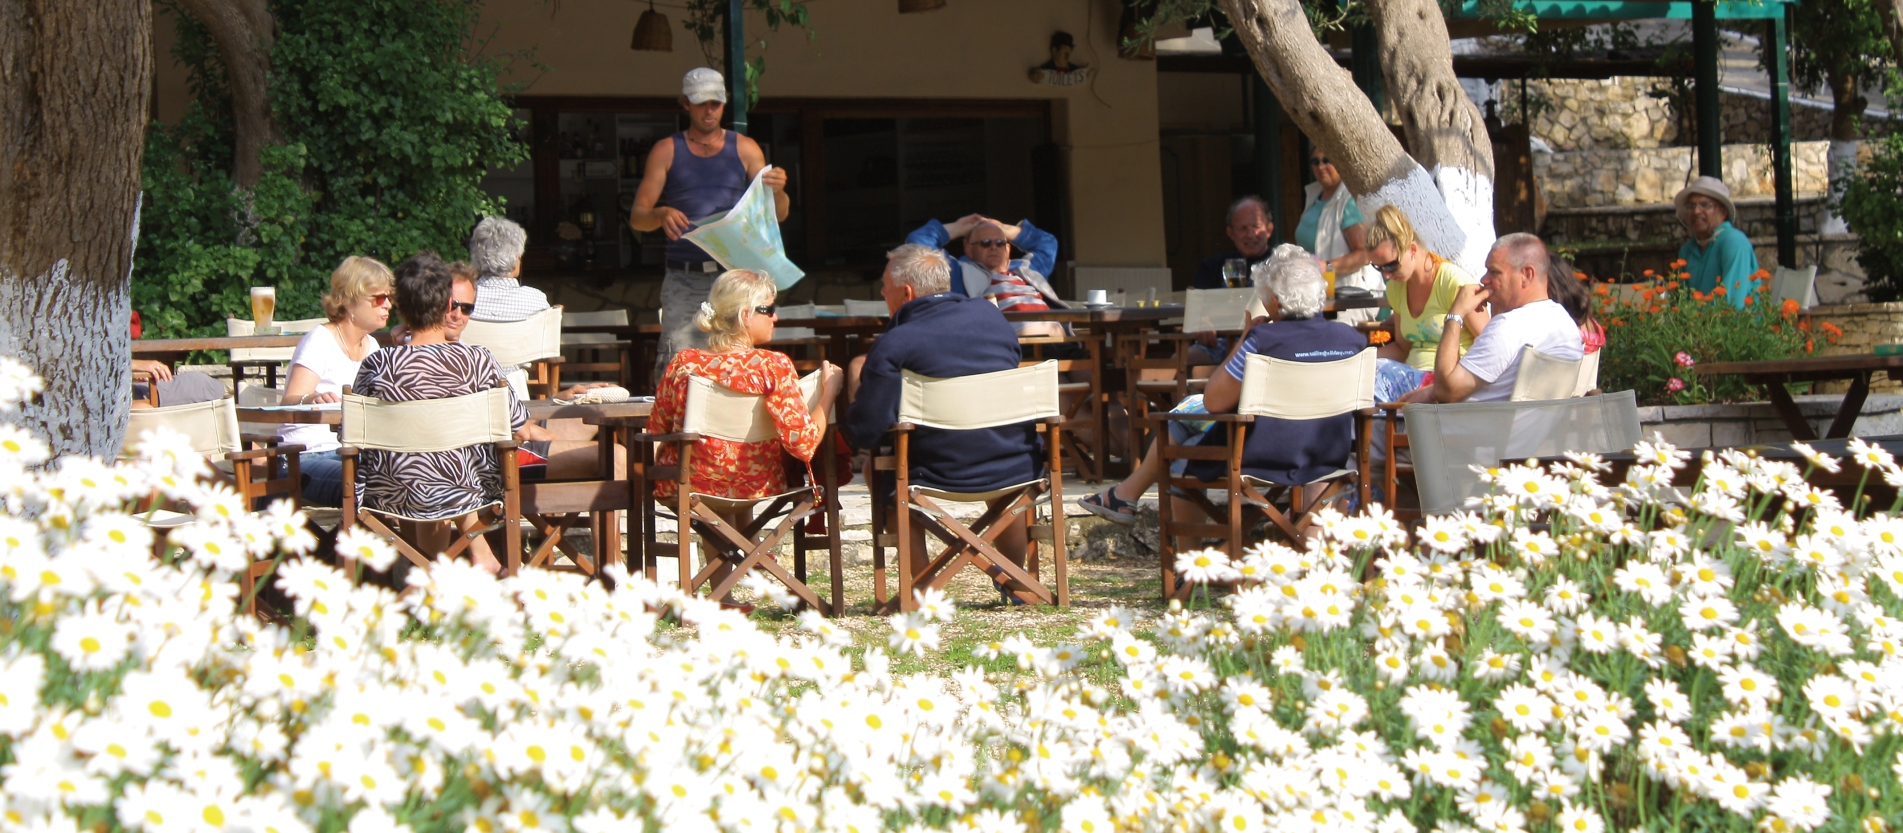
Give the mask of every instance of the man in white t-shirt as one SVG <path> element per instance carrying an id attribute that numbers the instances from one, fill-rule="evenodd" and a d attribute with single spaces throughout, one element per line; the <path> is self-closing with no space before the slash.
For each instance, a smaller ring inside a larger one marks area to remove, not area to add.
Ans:
<path id="1" fill-rule="evenodd" d="M 1583 344 L 1577 325 L 1561 305 L 1549 297 L 1547 279 L 1548 250 L 1534 234 L 1514 233 L 1497 239 L 1486 260 L 1486 272 L 1479 285 L 1462 287 L 1445 318 L 1441 340 L 1437 349 L 1433 384 L 1404 396 L 1402 401 L 1438 403 L 1507 401 L 1514 389 L 1521 352 L 1526 345 L 1557 359 L 1576 360 L 1583 358 Z M 1463 357 L 1458 349 L 1464 317 L 1484 305 L 1491 304 L 1492 317 Z"/>

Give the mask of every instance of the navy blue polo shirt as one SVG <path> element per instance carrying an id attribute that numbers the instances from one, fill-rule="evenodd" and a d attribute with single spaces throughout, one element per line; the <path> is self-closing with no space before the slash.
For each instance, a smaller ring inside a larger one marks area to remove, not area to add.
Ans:
<path id="1" fill-rule="evenodd" d="M 1303 484 L 1335 470 L 1346 468 L 1353 448 L 1353 415 L 1346 414 L 1304 421 L 1257 416 L 1247 431 L 1243 460 L 1243 474 L 1285 485 Z M 1241 380 L 1247 354 L 1260 354 L 1283 360 L 1305 362 L 1328 362 L 1353 357 L 1369 346 L 1366 337 L 1351 326 L 1317 316 L 1305 319 L 1290 319 L 1258 325 L 1247 334 L 1240 350 L 1221 371 Z M 1185 474 L 1207 480 L 1224 478 L 1224 464 L 1220 461 L 1189 461 Z M 1219 424 L 1206 433 L 1198 445 L 1226 446 L 1229 432 Z"/>

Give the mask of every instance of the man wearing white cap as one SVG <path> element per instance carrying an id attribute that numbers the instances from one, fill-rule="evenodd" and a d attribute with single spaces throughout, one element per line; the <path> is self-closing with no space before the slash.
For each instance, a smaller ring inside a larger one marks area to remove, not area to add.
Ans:
<path id="1" fill-rule="evenodd" d="M 1686 262 L 1685 270 L 1690 274 L 1690 286 L 1698 292 L 1709 293 L 1719 286 L 1725 288 L 1724 297 L 1735 307 L 1743 308 L 1755 286 L 1752 279 L 1760 267 L 1748 236 L 1728 222 L 1736 213 L 1728 187 L 1717 178 L 1702 175 L 1681 190 L 1674 199 L 1679 218 L 1693 236 L 1681 248 L 1678 256 Z"/>
<path id="2" fill-rule="evenodd" d="M 660 378 L 674 354 L 689 347 L 705 347 L 705 335 L 692 323 L 721 269 L 712 256 L 680 235 L 695 228 L 694 220 L 732 209 L 766 163 L 761 147 L 751 138 L 719 127 L 727 98 L 726 84 L 720 72 L 702 66 L 685 74 L 680 102 L 689 117 L 689 128 L 652 147 L 631 215 L 630 226 L 638 233 L 662 228 L 670 242 L 666 248 L 662 303 L 664 329 L 658 351 L 654 378 Z M 786 174 L 778 167 L 766 173 L 762 181 L 773 190 L 778 221 L 787 218 L 791 202 L 785 192 Z"/>

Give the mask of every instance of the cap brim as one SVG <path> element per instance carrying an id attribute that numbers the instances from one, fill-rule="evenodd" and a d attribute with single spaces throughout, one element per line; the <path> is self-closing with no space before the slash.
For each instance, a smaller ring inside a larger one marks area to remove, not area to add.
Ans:
<path id="1" fill-rule="evenodd" d="M 722 103 L 726 103 L 728 99 L 724 91 L 719 93 L 703 93 L 686 95 L 687 100 L 692 104 L 700 104 L 709 101 L 718 101 Z"/>

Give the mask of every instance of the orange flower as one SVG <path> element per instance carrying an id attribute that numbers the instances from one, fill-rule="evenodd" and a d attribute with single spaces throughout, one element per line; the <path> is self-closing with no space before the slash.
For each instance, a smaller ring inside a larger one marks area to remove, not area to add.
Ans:
<path id="1" fill-rule="evenodd" d="M 1831 343 L 1835 343 L 1842 337 L 1843 333 L 1841 328 L 1829 322 L 1822 322 L 1821 327 Z"/>
<path id="2" fill-rule="evenodd" d="M 1702 301 L 1708 300 L 1708 295 L 1693 289 L 1692 294 L 1693 300 Z"/>
<path id="3" fill-rule="evenodd" d="M 1799 310 L 1799 305 L 1797 301 L 1786 298 L 1781 305 L 1781 311 L 1785 316 L 1795 315 Z"/>
<path id="4" fill-rule="evenodd" d="M 1582 271 L 1575 271 L 1573 274 L 1576 279 L 1583 281 L 1590 280 L 1589 276 Z"/>
<path id="5" fill-rule="evenodd" d="M 1814 339 L 1806 339 L 1804 350 L 1807 355 L 1814 351 Z"/>
<path id="6" fill-rule="evenodd" d="M 1692 278 L 1690 271 L 1678 272 L 1678 279 L 1688 281 Z"/>
<path id="7" fill-rule="evenodd" d="M 1609 323 L 1614 326 L 1624 326 L 1626 322 L 1622 319 L 1617 317 L 1609 319 Z"/>
<path id="8" fill-rule="evenodd" d="M 1755 295 L 1750 295 L 1745 298 L 1745 305 L 1750 306 L 1754 305 L 1755 301 Z"/>
<path id="9" fill-rule="evenodd" d="M 1664 288 L 1667 290 L 1676 290 L 1680 285 L 1678 281 L 1671 281 L 1666 284 Z"/>
<path id="10" fill-rule="evenodd" d="M 1642 272 L 1642 274 L 1647 277 L 1655 277 L 1655 270 L 1647 269 Z"/>
<path id="11" fill-rule="evenodd" d="M 1610 290 L 1609 285 L 1601 283 L 1595 286 L 1594 289 L 1594 293 L 1601 296 L 1606 296 L 1610 295 Z"/>
<path id="12" fill-rule="evenodd" d="M 1770 273 L 1766 270 L 1761 268 L 1755 272 L 1750 276 L 1750 279 L 1755 280 L 1760 280 L 1767 279 Z"/>
<path id="13" fill-rule="evenodd" d="M 1799 319 L 1797 325 L 1800 330 L 1806 332 L 1811 332 L 1811 323 L 1809 319 Z"/>
<path id="14" fill-rule="evenodd" d="M 1711 293 L 1711 297 L 1716 298 L 1726 294 L 1726 289 L 1722 286 L 1715 286 Z"/>
<path id="15" fill-rule="evenodd" d="M 1375 330 L 1369 333 L 1368 340 L 1371 345 L 1381 345 L 1389 343 L 1392 338 L 1392 334 L 1384 329 L 1379 330 Z"/>
<path id="16" fill-rule="evenodd" d="M 1680 269 L 1687 265 L 1688 261 L 1682 259 L 1678 259 L 1671 262 L 1667 267 L 1674 270 Z"/>

